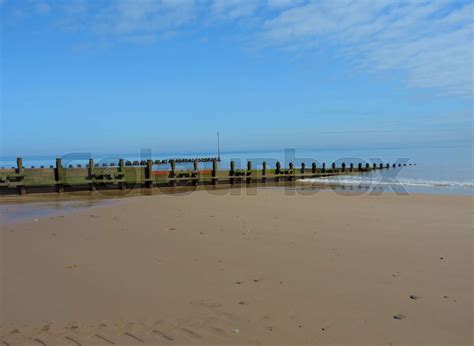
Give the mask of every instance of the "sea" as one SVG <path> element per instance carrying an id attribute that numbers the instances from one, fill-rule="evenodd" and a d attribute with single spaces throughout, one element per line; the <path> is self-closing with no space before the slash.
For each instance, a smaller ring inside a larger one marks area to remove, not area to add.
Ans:
<path id="1" fill-rule="evenodd" d="M 278 150 L 223 151 L 220 156 L 219 168 L 228 169 L 232 160 L 238 169 L 247 167 L 247 162 L 251 160 L 253 169 L 260 169 L 264 160 L 269 168 L 274 168 L 277 161 L 281 162 L 282 167 L 287 167 L 291 161 L 296 168 L 300 168 L 303 161 L 309 170 L 314 161 L 320 168 L 324 162 L 329 169 L 334 161 L 339 168 L 344 161 L 348 168 L 351 162 L 356 168 L 358 163 L 367 164 L 390 164 L 391 168 L 363 174 L 301 180 L 297 183 L 306 189 L 332 188 L 336 190 L 357 188 L 368 193 L 375 191 L 403 193 L 424 193 L 466 195 L 473 195 L 474 188 L 472 147 L 438 147 L 383 148 L 341 149 L 305 149 L 289 148 Z M 177 153 L 162 153 L 143 150 L 136 153 L 95 154 L 87 153 L 66 153 L 61 156 L 64 166 L 81 164 L 84 168 L 91 156 L 99 165 L 117 163 L 120 158 L 131 161 L 137 160 L 158 159 L 217 157 L 217 152 Z M 37 156 L 23 156 L 24 167 L 48 167 L 55 164 L 56 156 L 51 155 Z M 8 168 L 16 166 L 16 157 L 2 156 L 0 160 L 0 167 Z M 177 169 L 188 169 L 192 167 L 192 163 L 177 163 Z M 154 165 L 154 170 L 169 170 L 169 164 Z M 209 162 L 202 162 L 199 169 L 209 169 L 213 165 Z M 392 168 L 394 162 L 396 167 Z"/>

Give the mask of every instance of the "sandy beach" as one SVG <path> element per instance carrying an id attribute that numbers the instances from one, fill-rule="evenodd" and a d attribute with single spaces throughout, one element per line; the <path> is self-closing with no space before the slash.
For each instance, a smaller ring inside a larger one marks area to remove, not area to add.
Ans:
<path id="1" fill-rule="evenodd" d="M 181 195 L 159 195 L 124 198 L 115 202 L 4 223 L 1 229 L 1 269 L 0 344 L 7 345 L 118 345 L 249 344 L 253 345 L 340 344 L 473 344 L 473 255 L 472 196 L 398 195 L 388 193 L 378 196 L 342 196 L 330 191 L 307 195 L 288 196 L 280 189 L 235 189 L 210 192 L 202 191 Z"/>

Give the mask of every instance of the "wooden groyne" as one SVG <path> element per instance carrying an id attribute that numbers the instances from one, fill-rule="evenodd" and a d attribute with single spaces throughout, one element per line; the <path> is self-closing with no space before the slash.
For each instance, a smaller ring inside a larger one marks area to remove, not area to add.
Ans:
<path id="1" fill-rule="evenodd" d="M 345 175 L 406 166 L 411 164 L 367 164 L 358 163 L 356 167 L 352 162 L 348 167 L 344 161 L 339 167 L 334 162 L 329 169 L 324 162 L 320 168 L 314 162 L 308 168 L 303 161 L 297 169 L 291 161 L 287 167 L 282 167 L 280 162 L 276 162 L 275 167 L 272 168 L 264 161 L 261 169 L 254 169 L 250 160 L 245 169 L 236 169 L 235 162 L 230 161 L 230 168 L 226 170 L 218 168 L 219 159 L 215 158 L 211 160 L 213 168 L 201 171 L 197 165 L 203 160 L 197 159 L 193 160 L 193 168 L 186 170 L 178 170 L 176 166 L 177 160 L 169 160 L 170 170 L 154 170 L 153 165 L 158 163 L 152 160 L 140 161 L 127 161 L 120 159 L 117 164 L 99 166 L 91 158 L 83 168 L 79 163 L 75 168 L 71 165 L 64 166 L 61 158 L 57 158 L 55 166 L 34 168 L 24 168 L 22 158 L 17 158 L 17 167 L 0 169 L 0 190 L 2 194 L 17 193 L 24 196 L 29 190 L 33 192 L 42 188 L 52 188 L 58 193 L 63 193 L 66 189 L 79 190 L 88 189 L 92 191 L 100 187 L 123 189 L 166 187 L 209 185 L 227 184 L 231 186 L 238 184 L 252 184 L 272 182 L 291 181 L 298 179 L 340 175 Z"/>

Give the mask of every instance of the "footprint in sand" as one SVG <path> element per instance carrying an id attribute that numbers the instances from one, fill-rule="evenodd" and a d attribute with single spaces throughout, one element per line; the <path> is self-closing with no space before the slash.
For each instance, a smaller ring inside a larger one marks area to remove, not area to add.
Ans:
<path id="1" fill-rule="evenodd" d="M 394 315 L 393 318 L 393 319 L 400 320 L 405 318 L 405 316 L 401 314 L 396 314 L 398 315 Z"/>

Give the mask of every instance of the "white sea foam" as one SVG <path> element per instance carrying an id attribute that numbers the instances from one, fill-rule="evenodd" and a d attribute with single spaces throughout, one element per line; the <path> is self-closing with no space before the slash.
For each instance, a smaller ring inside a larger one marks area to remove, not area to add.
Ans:
<path id="1" fill-rule="evenodd" d="M 352 176 L 346 176 L 342 177 L 328 177 L 320 178 L 298 179 L 298 182 L 306 184 L 323 185 L 332 186 L 336 185 L 353 186 L 368 186 L 395 185 L 400 184 L 404 186 L 424 187 L 467 188 L 474 188 L 474 181 L 456 181 L 434 180 L 410 179 L 406 178 L 402 178 L 395 180 L 389 180 L 371 179 L 370 177 Z"/>

